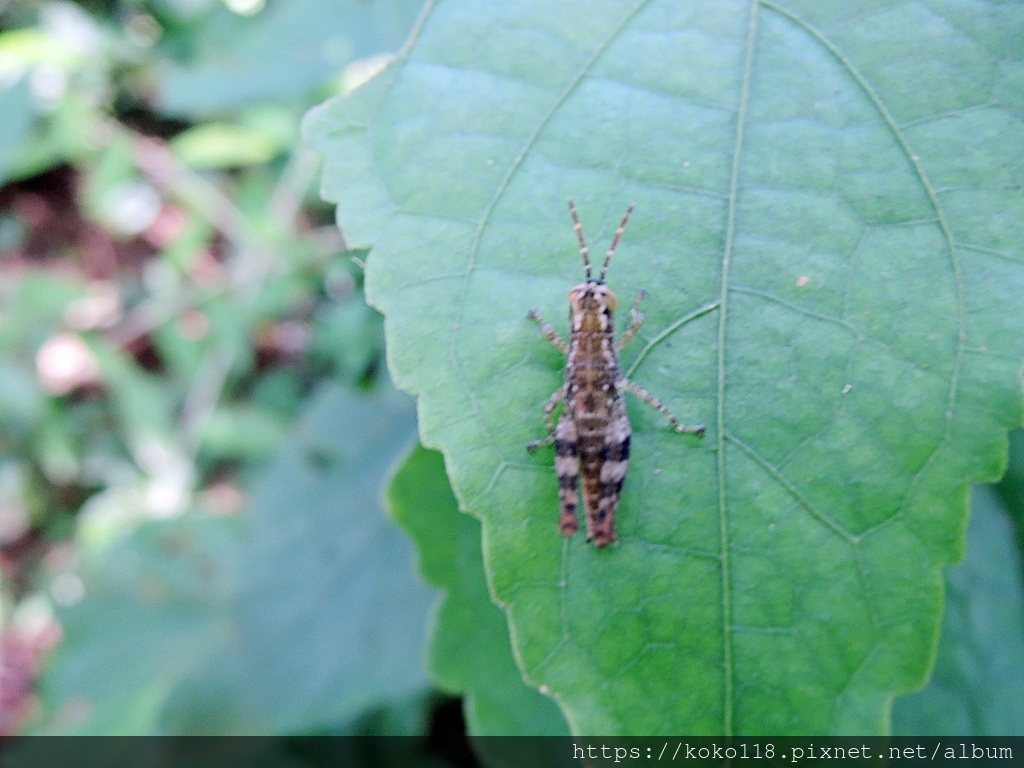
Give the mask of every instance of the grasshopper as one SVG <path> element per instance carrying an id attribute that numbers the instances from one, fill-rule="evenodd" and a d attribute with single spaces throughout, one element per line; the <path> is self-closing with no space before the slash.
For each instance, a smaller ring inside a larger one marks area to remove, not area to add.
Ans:
<path id="1" fill-rule="evenodd" d="M 593 278 L 588 248 L 573 200 L 568 203 L 585 271 L 585 280 L 572 288 L 568 295 L 571 341 L 565 342 L 536 310 L 530 310 L 527 316 L 539 323 L 542 335 L 567 356 L 564 382 L 544 405 L 544 420 L 549 433 L 547 439 L 531 442 L 527 447 L 532 454 L 539 446 L 554 444 L 561 510 L 559 528 L 565 536 L 573 536 L 578 529 L 578 481 L 582 474 L 588 540 L 600 548 L 616 541 L 615 515 L 628 468 L 631 430 L 622 395 L 627 390 L 664 415 L 676 432 L 704 435 L 704 425 L 685 426 L 650 392 L 621 375 L 617 355 L 639 330 L 644 319 L 638 308 L 647 295 L 642 289 L 629 313 L 630 324 L 616 345 L 613 314 L 617 305 L 617 296 L 604 284 L 608 266 L 635 206 L 630 205 L 615 233 L 598 278 Z M 553 414 L 559 403 L 565 403 L 556 427 L 553 421 Z"/>

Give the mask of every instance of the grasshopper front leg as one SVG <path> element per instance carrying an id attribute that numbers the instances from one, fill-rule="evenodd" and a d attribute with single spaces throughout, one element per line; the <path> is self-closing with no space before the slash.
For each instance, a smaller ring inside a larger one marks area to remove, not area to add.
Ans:
<path id="1" fill-rule="evenodd" d="M 557 334 L 552 325 L 543 318 L 537 310 L 532 309 L 527 313 L 527 317 L 536 321 L 540 324 L 540 329 L 543 336 L 554 346 L 565 354 L 569 355 L 569 344 Z"/>
<path id="2" fill-rule="evenodd" d="M 648 295 L 646 290 L 640 290 L 636 299 L 629 313 L 630 323 L 620 339 L 617 346 L 617 350 L 620 351 L 632 340 L 643 324 L 645 317 L 639 310 L 640 305 Z"/>

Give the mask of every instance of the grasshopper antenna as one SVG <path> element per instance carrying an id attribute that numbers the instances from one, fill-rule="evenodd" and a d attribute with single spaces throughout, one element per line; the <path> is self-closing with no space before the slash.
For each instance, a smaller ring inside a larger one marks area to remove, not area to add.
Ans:
<path id="1" fill-rule="evenodd" d="M 615 234 L 602 266 L 599 281 L 603 283 L 605 280 L 606 273 L 611 259 L 614 252 L 626 227 L 628 221 L 636 205 L 631 204 L 627 209 L 625 214 Z M 589 277 L 589 264 L 588 266 L 588 279 Z"/>
<path id="2" fill-rule="evenodd" d="M 579 243 L 580 253 L 585 267 L 586 279 L 588 281 L 592 280 L 591 265 L 589 259 L 589 250 L 582 231 L 582 227 L 573 199 L 569 197 L 568 206 L 573 220 L 573 224 Z"/>

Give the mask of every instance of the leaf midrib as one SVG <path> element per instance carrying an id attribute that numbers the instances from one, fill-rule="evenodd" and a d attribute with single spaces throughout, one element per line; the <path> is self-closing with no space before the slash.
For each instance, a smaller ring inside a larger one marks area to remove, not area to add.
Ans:
<path id="1" fill-rule="evenodd" d="M 736 119 L 736 129 L 731 169 L 725 237 L 721 269 L 717 350 L 717 386 L 716 442 L 719 507 L 723 645 L 723 735 L 733 735 L 733 702 L 732 613 L 729 524 L 726 498 L 725 429 L 725 342 L 729 292 L 729 275 L 735 237 L 737 201 L 742 153 L 758 20 L 758 0 L 753 0 L 750 5 L 742 83 Z"/>

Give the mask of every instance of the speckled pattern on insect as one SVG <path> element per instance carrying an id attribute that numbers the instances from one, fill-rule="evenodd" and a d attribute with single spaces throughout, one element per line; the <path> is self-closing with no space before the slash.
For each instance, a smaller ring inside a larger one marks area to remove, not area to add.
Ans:
<path id="1" fill-rule="evenodd" d="M 542 445 L 554 444 L 561 510 L 559 528 L 565 536 L 572 536 L 578 529 L 578 480 L 582 476 L 588 541 L 602 548 L 616 540 L 615 516 L 627 470 L 630 451 L 631 428 L 623 401 L 623 393 L 628 390 L 666 416 L 676 432 L 704 435 L 704 426 L 685 426 L 653 395 L 621 375 L 618 362 L 618 352 L 635 336 L 644 321 L 638 307 L 647 294 L 642 290 L 630 312 L 630 324 L 617 345 L 614 336 L 614 313 L 617 303 L 616 294 L 604 283 L 608 266 L 633 210 L 632 204 L 627 210 L 607 252 L 598 279 L 592 276 L 589 252 L 574 203 L 568 202 L 585 270 L 585 280 L 572 288 L 568 294 L 571 337 L 567 344 L 534 309 L 527 315 L 537 321 L 545 338 L 566 354 L 565 381 L 551 396 L 544 407 L 544 418 L 549 434 L 546 439 L 530 443 L 527 447 L 532 452 Z M 561 401 L 564 407 L 556 427 L 551 417 Z"/>

